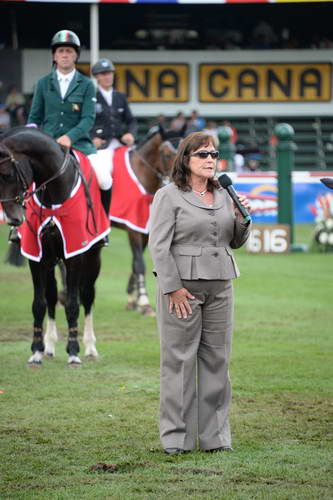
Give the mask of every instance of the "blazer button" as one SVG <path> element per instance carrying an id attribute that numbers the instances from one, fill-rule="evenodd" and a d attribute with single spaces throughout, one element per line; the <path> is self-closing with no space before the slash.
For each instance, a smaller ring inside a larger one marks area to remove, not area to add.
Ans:
<path id="1" fill-rule="evenodd" d="M 213 236 L 217 236 L 217 232 L 215 231 L 211 234 L 213 234 Z"/>

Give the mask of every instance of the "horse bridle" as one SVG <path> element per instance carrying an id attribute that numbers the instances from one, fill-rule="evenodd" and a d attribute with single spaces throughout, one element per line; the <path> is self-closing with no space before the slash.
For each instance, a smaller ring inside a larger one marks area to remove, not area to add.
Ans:
<path id="1" fill-rule="evenodd" d="M 170 176 L 167 173 L 167 168 L 166 163 L 165 156 L 163 152 L 160 152 L 161 157 L 163 162 L 163 172 L 165 173 L 162 173 L 143 158 L 138 149 L 136 149 L 135 152 L 139 157 L 142 162 L 155 174 L 158 179 L 160 179 L 161 185 L 165 185 L 169 184 L 170 180 Z M 177 148 L 168 140 L 166 140 L 161 143 L 160 148 L 164 145 L 168 145 L 172 151 L 173 150 L 176 154 L 177 150 Z"/>
<path id="2" fill-rule="evenodd" d="M 66 170 L 68 166 L 70 158 L 70 151 L 67 147 L 65 154 L 65 158 L 58 172 L 38 186 L 39 187 L 32 191 L 28 191 L 29 184 L 23 172 L 20 168 L 20 163 L 14 156 L 6 144 L 2 144 L 2 147 L 7 150 L 8 156 L 0 160 L 0 165 L 6 161 L 10 161 L 14 166 L 14 168 L 18 181 L 21 185 L 23 191 L 21 195 L 19 193 L 15 198 L 1 199 L 0 200 L 1 203 L 14 201 L 15 202 L 22 205 L 24 201 L 30 198 L 35 194 L 46 189 L 47 184 L 48 184 L 63 174 Z"/>

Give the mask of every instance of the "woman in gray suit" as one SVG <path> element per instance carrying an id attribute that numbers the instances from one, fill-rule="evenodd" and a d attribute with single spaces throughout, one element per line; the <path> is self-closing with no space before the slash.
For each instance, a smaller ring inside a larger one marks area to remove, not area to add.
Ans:
<path id="1" fill-rule="evenodd" d="M 157 299 L 157 314 L 161 345 L 160 402 L 160 438 L 166 454 L 180 454 L 195 448 L 198 439 L 200 449 L 207 451 L 227 451 L 232 450 L 228 415 L 231 401 L 231 390 L 228 370 L 233 322 L 233 295 L 232 280 L 240 275 L 231 249 L 242 247 L 249 235 L 250 227 L 242 218 L 226 191 L 221 189 L 214 177 L 218 155 L 212 137 L 202 132 L 196 132 L 188 136 L 179 147 L 172 174 L 173 182 L 159 190 L 156 194 L 152 205 L 149 244 L 158 284 Z M 245 208 L 250 209 L 248 200 L 243 196 L 238 197 Z"/>

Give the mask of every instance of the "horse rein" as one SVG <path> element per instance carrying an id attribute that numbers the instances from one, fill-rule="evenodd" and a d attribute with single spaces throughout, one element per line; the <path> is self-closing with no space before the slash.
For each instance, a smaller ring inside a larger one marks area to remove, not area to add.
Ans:
<path id="1" fill-rule="evenodd" d="M 0 162 L 0 164 L 10 161 L 14 166 L 15 171 L 18 179 L 23 189 L 22 195 L 18 195 L 13 198 L 4 199 L 0 199 L 1 203 L 14 201 L 15 202 L 22 205 L 24 201 L 29 199 L 35 194 L 46 189 L 47 184 L 48 184 L 63 174 L 66 170 L 68 166 L 70 158 L 70 150 L 66 147 L 65 157 L 63 162 L 58 172 L 57 172 L 51 177 L 42 183 L 39 187 L 32 191 L 28 191 L 29 186 L 27 181 L 19 167 L 19 162 L 14 156 L 6 145 L 2 144 L 8 153 L 8 157 L 3 158 Z"/>

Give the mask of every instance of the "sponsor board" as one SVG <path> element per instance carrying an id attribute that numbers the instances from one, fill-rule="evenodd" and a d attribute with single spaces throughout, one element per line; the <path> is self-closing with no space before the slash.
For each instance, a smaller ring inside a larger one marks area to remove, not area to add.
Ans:
<path id="1" fill-rule="evenodd" d="M 278 193 L 277 176 L 276 172 L 266 172 L 268 173 L 242 174 L 229 173 L 235 188 L 238 192 L 247 196 L 250 201 L 253 210 L 251 214 L 254 223 L 274 224 L 278 222 Z M 320 181 L 320 177 L 333 177 L 333 172 L 307 172 L 293 172 L 292 177 L 293 201 L 293 218 L 295 223 L 314 223 L 317 217 L 321 212 L 322 198 L 327 196 L 329 190 Z"/>
<path id="2" fill-rule="evenodd" d="M 116 86 L 119 91 L 123 92 L 127 95 L 129 102 L 187 102 L 189 99 L 189 66 L 186 64 L 116 64 Z"/>
<path id="3" fill-rule="evenodd" d="M 332 64 L 328 63 L 305 63 L 239 64 L 201 64 L 199 71 L 199 102 L 313 102 L 325 102 L 331 100 L 331 84 Z"/>

